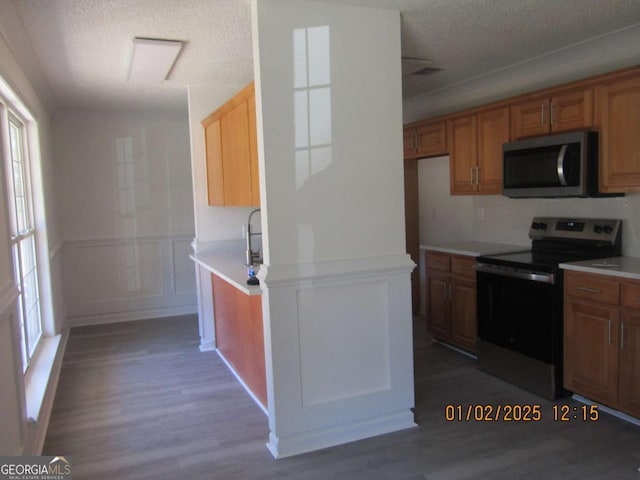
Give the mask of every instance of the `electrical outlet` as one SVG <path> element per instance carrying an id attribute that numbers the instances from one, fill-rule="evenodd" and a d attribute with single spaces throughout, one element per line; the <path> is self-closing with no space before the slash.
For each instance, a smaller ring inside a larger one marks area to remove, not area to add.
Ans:
<path id="1" fill-rule="evenodd" d="M 477 217 L 478 221 L 483 221 L 485 218 L 485 210 L 483 207 L 479 207 L 478 209 L 477 207 Z"/>

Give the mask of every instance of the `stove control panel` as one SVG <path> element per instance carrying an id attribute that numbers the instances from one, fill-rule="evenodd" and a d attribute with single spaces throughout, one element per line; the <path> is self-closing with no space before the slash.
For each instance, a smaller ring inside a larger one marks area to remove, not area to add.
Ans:
<path id="1" fill-rule="evenodd" d="M 538 217 L 534 217 L 529 230 L 529 238 L 536 240 L 541 240 L 546 239 L 550 240 L 559 239 L 589 241 L 593 241 L 613 245 L 620 241 L 622 225 L 622 220 L 616 219 L 572 218 Z"/>

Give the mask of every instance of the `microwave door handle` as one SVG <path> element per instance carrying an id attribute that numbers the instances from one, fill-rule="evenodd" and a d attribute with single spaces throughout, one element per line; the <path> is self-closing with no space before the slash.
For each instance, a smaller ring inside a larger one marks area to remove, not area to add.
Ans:
<path id="1" fill-rule="evenodd" d="M 559 181 L 562 186 L 567 186 L 567 183 L 564 172 L 564 159 L 567 148 L 566 144 L 561 147 L 558 157 L 557 164 L 557 172 Z"/>

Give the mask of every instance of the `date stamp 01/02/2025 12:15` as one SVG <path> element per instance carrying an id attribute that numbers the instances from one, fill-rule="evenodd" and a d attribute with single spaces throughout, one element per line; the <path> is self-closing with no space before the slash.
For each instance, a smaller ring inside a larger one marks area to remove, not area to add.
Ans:
<path id="1" fill-rule="evenodd" d="M 449 422 L 541 422 L 550 417 L 543 415 L 544 407 L 539 404 L 506 404 L 502 405 L 482 404 L 471 404 L 467 405 L 455 404 L 446 404 L 444 414 L 445 420 Z M 597 405 L 583 405 L 553 404 L 551 408 L 551 419 L 556 422 L 569 422 L 573 421 L 592 422 L 597 422 L 601 416 Z"/>

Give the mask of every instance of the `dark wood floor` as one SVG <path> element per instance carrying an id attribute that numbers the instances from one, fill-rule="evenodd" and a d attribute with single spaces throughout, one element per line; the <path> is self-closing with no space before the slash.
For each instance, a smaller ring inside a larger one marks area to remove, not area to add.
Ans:
<path id="1" fill-rule="evenodd" d="M 69 340 L 44 451 L 44 455 L 71 455 L 74 479 L 306 479 L 389 479 L 398 480 L 421 479 L 640 479 L 640 428 L 603 413 L 596 423 L 552 421 L 552 402 L 546 401 L 477 370 L 473 360 L 428 341 L 421 321 L 415 323 L 416 420 L 420 427 L 290 458 L 274 461 L 264 446 L 268 433 L 267 418 L 251 400 L 214 352 L 199 353 L 197 319 L 191 316 L 73 329 Z M 444 416 L 446 404 L 541 404 L 541 422 L 447 422 Z M 579 404 L 565 398 L 557 403 Z"/>

